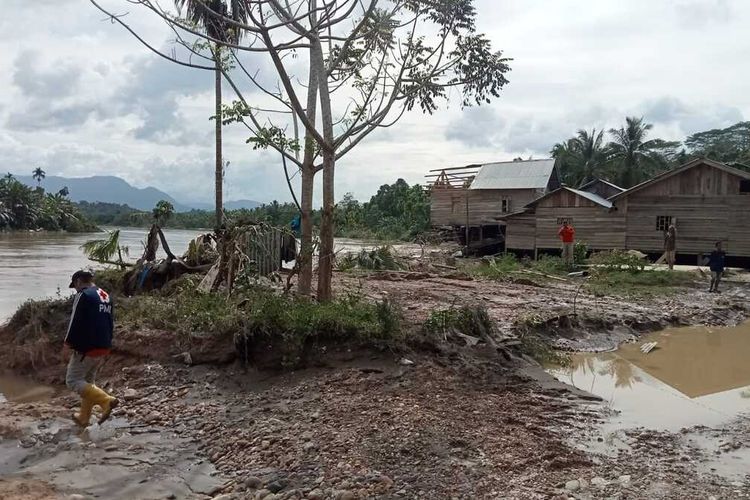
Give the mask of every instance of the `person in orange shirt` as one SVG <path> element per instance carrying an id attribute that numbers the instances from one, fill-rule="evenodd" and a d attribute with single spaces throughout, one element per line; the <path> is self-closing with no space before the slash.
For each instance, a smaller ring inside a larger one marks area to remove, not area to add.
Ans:
<path id="1" fill-rule="evenodd" d="M 563 222 L 563 226 L 559 229 L 558 234 L 562 242 L 562 255 L 564 263 L 569 267 L 573 265 L 575 234 L 575 230 L 572 225 L 571 226 L 567 220 Z"/>

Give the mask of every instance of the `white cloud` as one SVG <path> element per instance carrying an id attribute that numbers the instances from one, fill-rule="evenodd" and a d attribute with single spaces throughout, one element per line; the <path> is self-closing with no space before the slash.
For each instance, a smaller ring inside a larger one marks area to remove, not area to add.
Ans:
<path id="1" fill-rule="evenodd" d="M 507 88 L 490 106 L 461 110 L 455 103 L 431 116 L 410 112 L 394 127 L 376 132 L 341 161 L 337 168 L 337 195 L 350 191 L 365 200 L 382 184 L 403 176 L 408 182 L 422 182 L 424 173 L 432 168 L 547 153 L 552 145 L 581 129 L 619 127 L 627 115 L 643 116 L 655 124 L 654 133 L 668 139 L 750 118 L 750 67 L 742 63 L 750 59 L 750 3 L 737 0 L 655 2 L 648 0 L 476 0 L 479 29 L 488 33 L 495 46 L 514 59 Z M 109 22 L 88 2 L 45 0 L 43 9 L 38 1 L 6 0 L 10 5 L 0 20 L 0 150 L 4 170 L 30 171 L 31 165 L 43 165 L 49 174 L 80 175 L 109 174 L 121 176 L 138 186 L 153 185 L 179 198 L 210 201 L 213 179 L 213 85 L 211 73 L 180 68 L 153 55 L 119 27 Z M 225 156 L 232 162 L 227 174 L 227 198 L 289 199 L 278 155 L 265 151 L 255 151 L 245 144 L 246 134 L 240 126 L 230 126 L 225 132 Z M 126 17 L 155 46 L 168 46 L 170 35 L 157 19 L 123 0 L 102 0 Z M 267 60 L 254 57 L 247 62 L 268 84 L 271 80 Z M 271 105 L 269 98 L 250 92 L 254 104 Z M 34 26 L 34 38 L 27 35 L 28 26 Z M 244 81 L 241 89 L 247 93 L 251 87 Z"/>

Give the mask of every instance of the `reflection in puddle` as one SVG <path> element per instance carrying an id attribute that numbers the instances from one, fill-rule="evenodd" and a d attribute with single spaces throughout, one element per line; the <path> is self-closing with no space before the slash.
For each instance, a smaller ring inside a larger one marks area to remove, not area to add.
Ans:
<path id="1" fill-rule="evenodd" d="M 23 378 L 12 376 L 0 375 L 0 403 L 7 401 L 18 402 L 30 402 L 43 400 L 51 398 L 55 394 L 55 389 L 51 387 L 40 385 Z"/>
<path id="2" fill-rule="evenodd" d="M 575 354 L 569 367 L 549 369 L 557 378 L 601 397 L 620 413 L 613 424 L 619 427 L 644 427 L 662 430 L 675 430 L 696 425 L 717 425 L 731 420 L 740 414 L 750 411 L 750 322 L 733 328 L 713 328 L 697 327 L 670 329 L 644 337 L 636 343 L 625 345 L 613 353 L 589 354 Z M 647 355 L 640 351 L 640 346 L 648 342 L 657 342 L 657 347 Z"/>

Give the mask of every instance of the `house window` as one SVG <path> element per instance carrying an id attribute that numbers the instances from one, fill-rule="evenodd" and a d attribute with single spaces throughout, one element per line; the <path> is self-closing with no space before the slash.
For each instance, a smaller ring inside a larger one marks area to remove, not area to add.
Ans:
<path id="1" fill-rule="evenodd" d="M 657 216 L 656 221 L 656 230 L 663 232 L 667 230 L 672 223 L 672 216 Z"/>
<path id="2" fill-rule="evenodd" d="M 501 212 L 503 213 L 507 213 L 511 211 L 511 199 L 509 198 L 502 198 L 501 201 Z"/>
<path id="3" fill-rule="evenodd" d="M 557 225 L 562 225 L 566 223 L 566 222 L 572 226 L 573 220 L 571 217 L 558 217 L 557 220 Z"/>
<path id="4" fill-rule="evenodd" d="M 457 214 L 461 212 L 462 207 L 461 198 L 460 196 L 452 196 L 451 201 L 451 211 L 453 214 Z"/>
<path id="5" fill-rule="evenodd" d="M 740 186 L 739 190 L 741 194 L 750 194 L 750 180 L 740 180 Z"/>

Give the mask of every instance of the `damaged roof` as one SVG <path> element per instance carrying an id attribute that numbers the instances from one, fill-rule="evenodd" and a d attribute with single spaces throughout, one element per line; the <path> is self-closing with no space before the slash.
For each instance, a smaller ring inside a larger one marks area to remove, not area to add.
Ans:
<path id="1" fill-rule="evenodd" d="M 557 175 L 554 159 L 541 159 L 539 160 L 511 161 L 483 164 L 470 186 L 470 190 L 483 189 L 546 189 L 553 174 Z"/>

